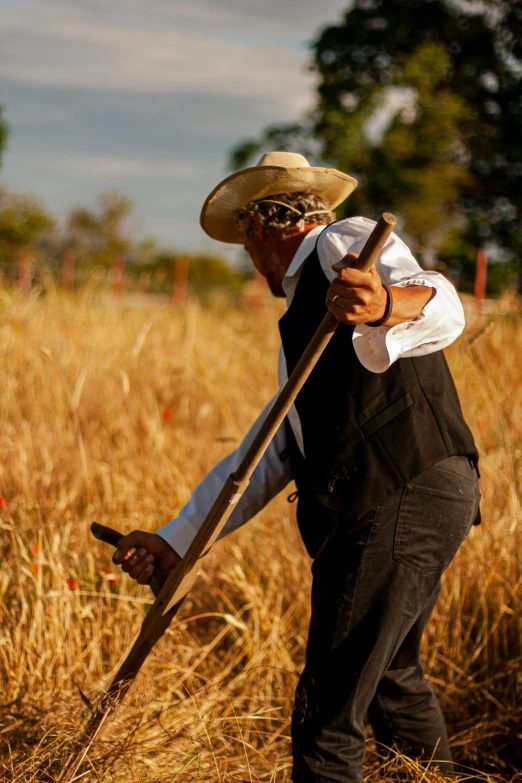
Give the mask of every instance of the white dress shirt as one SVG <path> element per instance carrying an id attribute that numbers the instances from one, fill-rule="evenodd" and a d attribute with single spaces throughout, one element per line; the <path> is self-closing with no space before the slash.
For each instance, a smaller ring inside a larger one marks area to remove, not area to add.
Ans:
<path id="1" fill-rule="evenodd" d="M 374 266 L 384 284 L 392 286 L 422 285 L 434 288 L 436 292 L 416 319 L 393 327 L 357 325 L 353 334 L 353 346 L 359 360 L 370 372 L 383 373 L 396 359 L 425 355 L 445 348 L 460 335 L 464 327 L 463 309 L 454 287 L 440 273 L 423 270 L 400 238 L 392 233 Z M 320 226 L 307 233 L 294 256 L 282 283 L 288 308 L 291 304 L 304 262 L 313 250 L 316 243 L 321 266 L 328 280 L 333 281 L 338 274 L 331 268 L 349 252 L 360 253 L 375 223 L 362 216 L 339 221 L 326 228 Z M 175 519 L 157 531 L 182 558 L 228 476 L 236 469 L 274 401 L 274 397 L 260 415 L 238 448 L 218 463 L 195 489 L 191 498 Z M 285 428 L 282 424 L 252 475 L 250 484 L 229 519 L 221 535 L 225 535 L 238 528 L 254 516 L 292 480 L 289 461 L 282 462 L 279 455 L 284 451 L 286 443 Z M 302 431 L 297 411 L 294 405 L 289 412 L 288 418 L 300 450 L 304 453 Z M 288 377 L 285 357 L 281 346 L 278 363 L 279 386 L 283 386 Z"/>

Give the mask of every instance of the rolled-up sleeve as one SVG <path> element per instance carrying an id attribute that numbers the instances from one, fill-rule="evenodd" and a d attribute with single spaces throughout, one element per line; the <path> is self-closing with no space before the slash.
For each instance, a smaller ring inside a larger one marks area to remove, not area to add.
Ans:
<path id="1" fill-rule="evenodd" d="M 454 286 L 443 276 L 437 272 L 423 270 L 415 259 L 406 245 L 397 235 L 391 234 L 375 265 L 383 283 L 396 287 L 419 285 L 435 288 L 435 293 L 416 319 L 391 327 L 371 327 L 361 324 L 354 329 L 353 343 L 358 359 L 365 368 L 376 373 L 385 372 L 396 359 L 426 355 L 447 347 L 462 333 L 465 324 L 463 308 Z M 318 251 L 323 270 L 330 281 L 337 276 L 331 267 L 349 253 L 360 253 L 365 242 L 375 223 L 365 218 L 356 217 L 336 223 L 322 233 L 318 243 Z"/>
<path id="2" fill-rule="evenodd" d="M 236 470 L 252 441 L 266 417 L 276 398 L 274 397 L 258 418 L 238 448 L 218 463 L 195 489 L 189 501 L 181 510 L 176 518 L 156 532 L 165 539 L 180 557 L 184 557 L 191 543 L 212 505 L 230 474 Z M 286 429 L 282 424 L 252 474 L 249 485 L 227 522 L 221 534 L 220 538 L 240 527 L 253 517 L 292 480 L 289 461 L 283 457 L 286 449 Z"/>

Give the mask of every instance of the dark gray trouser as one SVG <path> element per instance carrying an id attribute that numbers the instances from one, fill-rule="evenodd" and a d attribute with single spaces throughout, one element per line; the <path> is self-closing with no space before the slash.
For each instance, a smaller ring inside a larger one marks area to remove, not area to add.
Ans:
<path id="1" fill-rule="evenodd" d="M 479 499 L 477 473 L 466 457 L 450 457 L 429 469 L 358 521 L 336 514 L 331 534 L 326 538 L 313 564 L 312 611 L 305 668 L 298 684 L 292 724 L 293 783 L 361 783 L 366 742 L 363 721 L 368 714 L 378 742 L 388 747 L 397 745 L 410 756 L 426 759 L 433 757 L 445 772 L 453 770 L 444 719 L 432 688 L 425 679 L 419 655 L 421 638 L 439 594 L 441 574 L 449 565 L 477 515 Z"/>

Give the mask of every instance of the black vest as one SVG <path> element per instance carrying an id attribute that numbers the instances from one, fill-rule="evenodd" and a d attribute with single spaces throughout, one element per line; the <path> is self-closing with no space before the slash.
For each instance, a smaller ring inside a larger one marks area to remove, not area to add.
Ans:
<path id="1" fill-rule="evenodd" d="M 357 519 L 429 467 L 448 456 L 469 455 L 476 462 L 479 456 L 472 435 L 463 417 L 454 382 L 442 351 L 420 357 L 396 360 L 385 373 L 374 373 L 364 368 L 356 356 L 352 341 L 353 327 L 341 323 L 297 398 L 296 405 L 302 428 L 305 454 L 304 460 L 289 427 L 289 455 L 299 495 L 298 522 L 307 550 L 314 557 L 330 523 L 332 509 Z M 292 372 L 326 312 L 325 301 L 329 283 L 322 269 L 316 248 L 304 263 L 292 303 L 279 324 L 288 373 Z"/>

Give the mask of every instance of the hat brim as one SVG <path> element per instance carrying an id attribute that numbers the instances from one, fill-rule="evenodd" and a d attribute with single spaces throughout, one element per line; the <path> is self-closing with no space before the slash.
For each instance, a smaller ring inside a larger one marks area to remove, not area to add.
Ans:
<path id="1" fill-rule="evenodd" d="M 334 169 L 315 167 L 287 168 L 276 166 L 257 166 L 241 170 L 231 175 L 218 184 L 205 201 L 201 212 L 200 223 L 204 231 L 212 238 L 222 242 L 243 244 L 243 239 L 236 228 L 237 212 L 250 202 L 272 195 L 287 193 L 303 192 L 320 197 L 328 208 L 333 210 L 351 194 L 358 184 L 355 178 Z"/>

